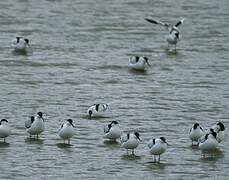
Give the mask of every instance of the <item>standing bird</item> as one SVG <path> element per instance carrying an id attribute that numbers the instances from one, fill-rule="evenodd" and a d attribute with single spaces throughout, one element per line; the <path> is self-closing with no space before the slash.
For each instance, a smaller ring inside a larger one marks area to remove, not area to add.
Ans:
<path id="1" fill-rule="evenodd" d="M 103 115 L 101 114 L 108 110 L 108 107 L 110 107 L 106 104 L 102 103 L 100 104 L 95 104 L 88 108 L 87 113 L 91 119 L 92 116 L 97 117 Z"/>
<path id="2" fill-rule="evenodd" d="M 168 143 L 166 141 L 165 137 L 161 137 L 157 139 L 151 139 L 148 144 L 149 150 L 150 148 L 150 153 L 154 155 L 154 160 L 156 163 L 156 155 L 158 155 L 158 157 L 159 155 L 158 162 L 160 162 L 160 155 L 164 153 L 166 151 Z"/>
<path id="3" fill-rule="evenodd" d="M 158 24 L 163 26 L 169 31 L 169 35 L 166 36 L 166 39 L 168 43 L 168 48 L 170 44 L 175 46 L 175 52 L 176 50 L 176 46 L 178 42 L 179 42 L 181 37 L 180 38 L 180 33 L 178 27 L 182 24 L 183 24 L 184 19 L 182 19 L 175 24 L 176 25 L 171 25 L 167 23 L 164 23 L 160 21 L 146 18 L 145 20 L 149 22 L 154 24 Z"/>
<path id="4" fill-rule="evenodd" d="M 141 140 L 140 138 L 140 134 L 137 132 L 133 132 L 135 133 L 127 133 L 127 135 L 121 138 L 121 147 L 125 148 L 127 151 L 127 156 L 128 154 L 128 150 L 131 149 L 132 151 L 133 156 L 134 154 L 134 149 L 137 148 Z"/>
<path id="5" fill-rule="evenodd" d="M 104 133 L 105 133 L 104 137 L 105 139 L 109 139 L 115 141 L 116 141 L 116 139 L 120 138 L 122 134 L 122 131 L 120 127 L 118 122 L 116 121 L 112 121 L 111 123 L 105 126 L 104 127 Z"/>
<path id="6" fill-rule="evenodd" d="M 193 146 L 193 142 L 197 142 L 198 143 L 200 138 L 203 136 L 204 132 L 202 128 L 199 124 L 200 123 L 195 123 L 191 129 L 190 128 L 189 138 L 191 139 L 192 143 Z"/>
<path id="7" fill-rule="evenodd" d="M 36 135 L 38 140 L 38 135 L 44 131 L 44 123 L 43 114 L 42 112 L 38 112 L 36 117 L 34 119 L 33 115 L 30 120 L 25 122 L 25 126 L 27 130 L 27 131 L 30 135 L 31 138 L 31 135 Z"/>
<path id="8" fill-rule="evenodd" d="M 212 127 L 212 128 L 217 134 L 216 138 L 219 143 L 223 141 L 225 137 L 225 127 L 223 123 L 222 122 L 218 122 L 217 124 Z"/>
<path id="9" fill-rule="evenodd" d="M 128 66 L 130 69 L 144 71 L 146 68 L 148 64 L 149 68 L 151 66 L 148 61 L 148 58 L 144 56 L 142 57 L 137 56 L 133 56 L 129 58 Z"/>
<path id="10" fill-rule="evenodd" d="M 70 144 L 70 139 L 75 133 L 74 128 L 76 127 L 73 125 L 73 121 L 72 119 L 68 119 L 66 123 L 62 124 L 59 130 L 58 129 L 58 134 L 64 141 L 65 144 L 65 140 L 68 140 L 68 144 Z"/>
<path id="11" fill-rule="evenodd" d="M 6 119 L 2 119 L 0 122 L 0 138 L 3 138 L 5 143 L 6 141 L 6 137 L 8 137 L 11 133 L 11 129 L 8 124 L 8 121 Z"/>
<path id="12" fill-rule="evenodd" d="M 211 133 L 207 133 L 204 137 L 203 139 L 202 137 L 199 143 L 199 147 L 200 149 L 203 153 L 204 155 L 207 152 L 211 152 L 215 150 L 216 148 L 217 150 L 218 142 L 216 139 L 217 134 L 211 127 L 210 132 Z"/>
<path id="13" fill-rule="evenodd" d="M 12 42 L 12 46 L 16 52 L 17 51 L 26 52 L 27 48 L 28 50 L 29 44 L 29 40 L 25 38 L 21 37 L 16 37 Z"/>

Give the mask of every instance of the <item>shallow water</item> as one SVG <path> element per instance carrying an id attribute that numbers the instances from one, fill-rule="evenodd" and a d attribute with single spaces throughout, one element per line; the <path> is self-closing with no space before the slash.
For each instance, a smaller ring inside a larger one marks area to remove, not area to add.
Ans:
<path id="1" fill-rule="evenodd" d="M 208 128 L 216 122 L 222 120 L 228 128 L 229 86 L 229 65 L 228 42 L 229 24 L 227 23 L 229 2 L 225 0 L 217 1 L 204 0 L 200 2 L 175 0 L 174 1 L 124 0 L 91 1 L 87 0 L 68 1 L 58 0 L 9 0 L 0 2 L 1 45 L 0 62 L 0 91 L 1 101 L 0 106 L 1 118 L 7 118 L 13 128 L 13 133 L 7 140 L 6 144 L 0 142 L 0 157 L 1 161 L 0 172 L 0 179 L 105 179 L 198 179 L 224 179 L 228 176 L 229 161 L 228 157 L 229 143 L 227 138 L 213 158 L 203 158 L 199 149 L 190 147 L 188 136 L 189 129 L 197 120 L 204 128 Z M 126 151 L 120 148 L 120 144 L 105 143 L 103 139 L 103 125 L 113 120 L 119 121 L 125 132 L 138 130 L 143 141 L 136 151 L 136 156 L 126 156 Z M 168 50 L 165 40 L 166 31 L 145 21 L 146 17 L 151 17 L 172 23 L 176 22 L 182 17 L 187 18 L 181 28 L 182 40 L 178 45 L 178 53 Z M 46 120 L 46 129 L 39 141 L 30 140 L 24 128 L 24 121 L 38 111 L 42 111 Z M 161 156 L 161 163 L 154 163 L 145 143 L 151 138 L 165 135 L 170 145 L 166 153 Z M 64 145 L 57 135 L 57 131 L 62 122 L 71 117 L 77 127 L 71 146 Z M 129 71 L 127 66 L 128 58 L 133 55 L 141 55 L 148 56 L 151 66 L 146 73 L 138 73 Z M 18 35 L 29 38 L 31 42 L 31 51 L 25 55 L 13 54 L 10 45 L 11 40 Z M 89 120 L 86 115 L 87 108 L 94 103 L 106 103 L 110 105 L 110 112 L 103 118 Z"/>

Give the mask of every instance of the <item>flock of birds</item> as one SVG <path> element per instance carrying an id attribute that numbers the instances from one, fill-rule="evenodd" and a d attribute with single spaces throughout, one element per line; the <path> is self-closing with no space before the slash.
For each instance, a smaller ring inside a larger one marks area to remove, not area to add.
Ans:
<path id="1" fill-rule="evenodd" d="M 201 151 L 202 151 L 204 156 L 208 153 L 214 152 L 218 147 L 219 143 L 223 142 L 225 135 L 225 127 L 222 122 L 218 122 L 208 130 L 203 130 L 199 123 L 195 123 L 191 129 L 190 128 L 189 137 L 192 142 L 192 146 L 198 146 Z M 140 133 L 138 132 L 127 133 L 123 135 L 123 131 L 121 125 L 116 121 L 111 121 L 110 123 L 104 126 L 104 134 L 103 138 L 113 142 L 117 142 L 120 141 L 122 148 L 126 149 L 127 155 L 129 155 L 130 150 L 134 156 L 134 151 L 142 141 L 140 138 Z M 38 139 L 40 134 L 44 131 L 45 127 L 45 122 L 42 112 L 38 112 L 36 116 L 31 116 L 31 118 L 25 122 L 25 127 L 27 132 L 31 138 Z M 166 151 L 168 144 L 165 137 L 151 138 L 148 143 L 149 152 L 154 156 L 154 161 L 157 162 L 156 156 L 158 156 L 158 162 L 160 162 L 160 155 Z M 70 146 L 70 139 L 74 136 L 75 132 L 75 127 L 72 119 L 68 119 L 65 123 L 62 124 L 58 130 L 58 135 L 64 140 L 64 144 L 67 142 Z M 107 111 L 109 106 L 106 104 L 100 103 L 102 104 L 95 104 L 88 108 L 87 113 L 89 118 L 98 117 L 102 117 L 105 112 Z M 0 121 L 0 138 L 3 138 L 5 143 L 7 137 L 12 134 L 11 128 L 8 124 L 8 122 L 5 118 Z"/>
<path id="2" fill-rule="evenodd" d="M 203 130 L 198 123 L 194 124 L 189 133 L 189 137 L 192 142 L 192 145 L 197 145 L 203 153 L 214 151 L 218 146 L 224 139 L 225 134 L 224 133 L 225 128 L 222 122 L 218 122 L 208 131 Z M 128 155 L 130 150 L 134 155 L 134 150 L 137 148 L 141 141 L 139 132 L 134 132 L 123 135 L 122 129 L 117 121 L 111 121 L 108 125 L 104 126 L 104 138 L 109 140 L 114 141 L 120 140 L 121 147 L 126 149 Z M 45 130 L 43 114 L 42 112 L 38 112 L 36 116 L 31 116 L 31 118 L 25 122 L 25 127 L 27 132 L 30 136 L 32 138 L 38 139 L 40 134 Z M 170 45 L 174 45 L 176 50 L 177 43 L 180 41 L 180 35 L 178 27 L 183 23 L 184 19 L 182 19 L 174 25 L 151 19 L 146 18 L 146 22 L 147 21 L 154 24 L 158 24 L 164 26 L 169 32 L 166 38 L 169 47 Z M 166 151 L 168 144 L 165 137 L 161 137 L 154 139 L 153 137 L 148 143 L 148 147 L 151 154 L 154 155 L 154 161 L 156 161 L 156 156 L 158 156 L 158 162 L 160 162 L 160 155 Z M 73 123 L 72 119 L 68 119 L 66 122 L 61 125 L 58 131 L 58 135 L 64 140 L 64 143 L 70 144 L 70 139 L 74 136 L 75 132 Z M 147 66 L 151 67 L 146 56 L 134 56 L 129 58 L 128 68 L 136 70 L 146 70 Z M 28 39 L 21 37 L 16 37 L 12 42 L 12 46 L 14 49 L 14 51 L 21 52 L 26 52 L 30 47 Z M 106 104 L 95 104 L 87 109 L 87 113 L 90 118 L 97 116 L 101 116 L 104 112 L 108 110 L 109 106 Z M 2 119 L 0 122 L 0 138 L 6 139 L 11 133 L 11 129 L 6 119 Z"/>

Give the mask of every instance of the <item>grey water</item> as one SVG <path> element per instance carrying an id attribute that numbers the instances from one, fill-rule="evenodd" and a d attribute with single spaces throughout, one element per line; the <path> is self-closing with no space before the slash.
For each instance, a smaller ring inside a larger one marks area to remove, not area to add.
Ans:
<path id="1" fill-rule="evenodd" d="M 223 0 L 216 1 L 206 0 L 197 1 L 191 0 L 164 0 L 55 0 L 7 0 L 0 2 L 0 118 L 6 118 L 13 129 L 13 134 L 7 138 L 7 143 L 0 143 L 0 179 L 128 179 L 224 179 L 228 178 L 229 158 L 229 142 L 226 137 L 224 143 L 220 145 L 219 150 L 212 158 L 203 158 L 198 148 L 193 148 L 188 137 L 189 130 L 194 123 L 198 122 L 206 129 L 213 125 L 218 121 L 224 122 L 225 126 L 229 128 L 229 52 L 229 0 Z M 119 143 L 115 144 L 105 143 L 103 137 L 103 126 L 113 120 L 118 121 L 122 126 L 124 132 L 138 131 L 143 141 L 135 151 L 135 156 L 126 156 L 126 151 L 120 147 Z M 153 18 L 173 24 L 185 17 L 184 23 L 180 28 L 182 38 L 177 47 L 177 54 L 172 49 L 168 50 L 165 38 L 167 31 L 162 27 L 148 23 L 144 18 Z M 39 111 L 43 111 L 45 120 L 45 131 L 37 142 L 29 139 L 24 126 L 24 121 Z M 161 156 L 161 163 L 154 163 L 146 144 L 151 137 L 165 136 L 169 144 L 166 153 Z M 76 134 L 71 141 L 71 146 L 63 145 L 57 134 L 57 130 L 63 121 L 71 117 L 76 127 Z M 127 65 L 129 57 L 134 55 L 148 56 L 151 67 L 144 73 L 137 73 L 129 71 Z M 30 39 L 31 48 L 29 53 L 23 55 L 12 53 L 11 40 L 17 36 L 22 36 Z M 110 111 L 105 117 L 97 119 L 89 119 L 86 115 L 87 108 L 94 103 L 107 103 L 110 107 Z"/>

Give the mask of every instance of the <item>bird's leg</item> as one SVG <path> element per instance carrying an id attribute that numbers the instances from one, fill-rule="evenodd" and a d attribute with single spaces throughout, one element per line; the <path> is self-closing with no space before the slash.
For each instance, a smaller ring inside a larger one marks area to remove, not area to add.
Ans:
<path id="1" fill-rule="evenodd" d="M 159 157 L 158 162 L 160 162 L 160 154 Z"/>
<path id="2" fill-rule="evenodd" d="M 127 150 L 127 157 L 128 155 L 128 148 Z"/>
<path id="3" fill-rule="evenodd" d="M 6 142 L 6 138 L 4 138 L 4 144 Z"/>
<path id="4" fill-rule="evenodd" d="M 132 155 L 134 155 L 134 148 L 132 151 Z"/>
<path id="5" fill-rule="evenodd" d="M 38 133 L 36 137 L 37 137 L 38 140 L 39 136 Z"/>
<path id="6" fill-rule="evenodd" d="M 156 162 L 156 158 L 154 154 L 154 162 Z"/>
<path id="7" fill-rule="evenodd" d="M 68 140 L 68 144 L 70 145 L 70 137 Z"/>

